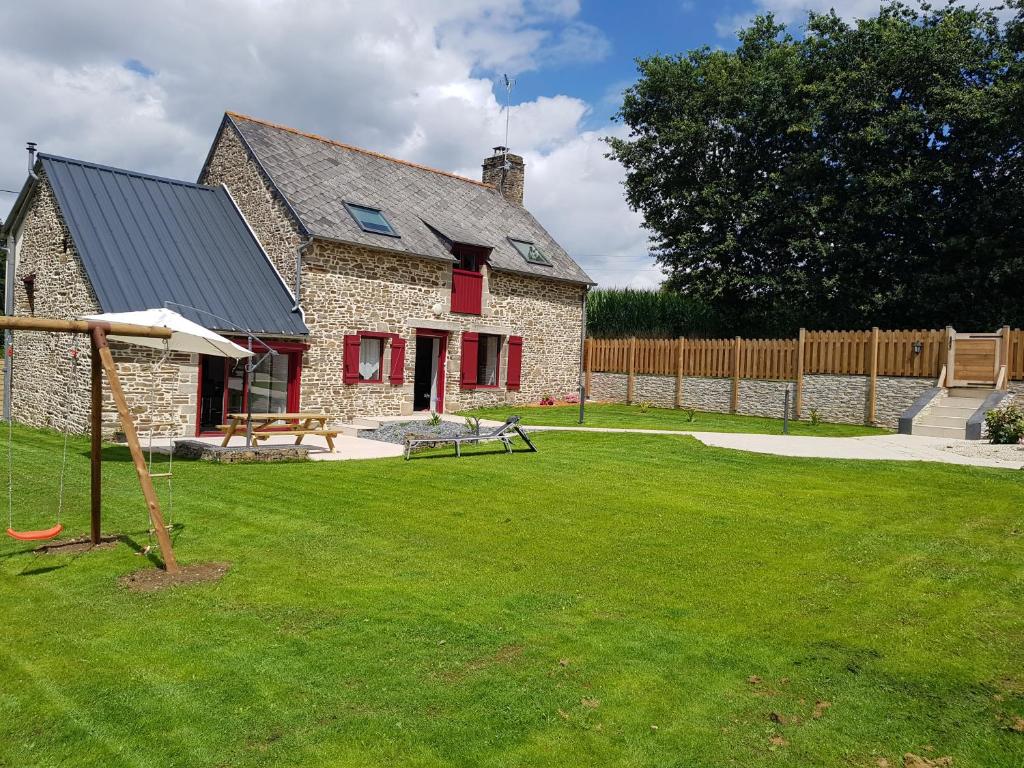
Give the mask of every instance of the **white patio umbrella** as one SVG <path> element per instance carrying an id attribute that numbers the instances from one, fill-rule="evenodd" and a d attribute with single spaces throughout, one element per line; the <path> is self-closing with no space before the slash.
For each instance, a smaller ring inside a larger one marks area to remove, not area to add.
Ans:
<path id="1" fill-rule="evenodd" d="M 255 354 L 224 337 L 166 308 L 156 308 L 138 311 L 87 315 L 82 319 L 109 322 L 128 323 L 145 326 L 165 327 L 173 331 L 170 340 L 135 337 L 121 337 L 114 334 L 108 335 L 108 339 L 174 352 L 198 353 L 239 359 L 249 357 Z"/>

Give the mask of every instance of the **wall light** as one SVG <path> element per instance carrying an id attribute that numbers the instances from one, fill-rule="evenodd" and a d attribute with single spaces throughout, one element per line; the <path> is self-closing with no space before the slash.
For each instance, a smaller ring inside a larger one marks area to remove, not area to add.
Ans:
<path id="1" fill-rule="evenodd" d="M 923 342 L 919 340 L 913 341 L 912 348 L 914 355 L 920 355 L 923 351 Z"/>

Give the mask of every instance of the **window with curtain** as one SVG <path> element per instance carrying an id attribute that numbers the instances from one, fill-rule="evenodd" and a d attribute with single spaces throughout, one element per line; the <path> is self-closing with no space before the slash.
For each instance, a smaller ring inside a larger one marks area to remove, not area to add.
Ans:
<path id="1" fill-rule="evenodd" d="M 362 337 L 360 341 L 359 376 L 360 381 L 373 382 L 382 381 L 383 356 L 384 339 L 372 337 Z"/>
<path id="2" fill-rule="evenodd" d="M 477 371 L 477 387 L 496 387 L 498 383 L 498 368 L 501 337 L 496 335 L 486 334 L 480 334 L 478 344 Z"/>

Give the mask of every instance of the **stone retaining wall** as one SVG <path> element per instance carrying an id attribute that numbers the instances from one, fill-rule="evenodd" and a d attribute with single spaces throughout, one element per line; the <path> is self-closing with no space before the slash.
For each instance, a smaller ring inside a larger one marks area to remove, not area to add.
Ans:
<path id="1" fill-rule="evenodd" d="M 868 408 L 868 376 L 805 375 L 803 381 L 803 417 L 808 418 L 812 410 L 817 412 L 823 421 L 856 424 L 865 424 Z M 876 425 L 895 430 L 900 415 L 925 390 L 934 386 L 934 380 L 921 378 L 878 377 L 876 381 Z M 782 418 L 786 386 L 795 387 L 794 382 L 751 380 L 740 380 L 739 385 L 739 402 L 737 412 L 741 414 Z M 687 377 L 682 380 L 682 407 L 715 412 L 730 412 L 732 378 Z M 675 406 L 675 376 L 636 375 L 634 401 L 670 408 Z M 599 401 L 626 402 L 627 374 L 592 373 L 590 399 Z M 1014 388 L 1019 392 L 1018 398 L 1024 398 L 1024 384 L 1016 384 Z M 791 395 L 791 416 L 795 416 L 795 404 Z"/>

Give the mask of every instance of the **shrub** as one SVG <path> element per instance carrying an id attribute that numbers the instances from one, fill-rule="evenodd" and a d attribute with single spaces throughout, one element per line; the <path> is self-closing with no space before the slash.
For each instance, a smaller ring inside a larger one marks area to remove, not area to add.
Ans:
<path id="1" fill-rule="evenodd" d="M 819 426 L 822 422 L 821 415 L 817 409 L 811 409 L 809 412 L 809 422 L 810 426 L 815 427 Z"/>
<path id="2" fill-rule="evenodd" d="M 694 408 L 684 408 L 683 411 L 686 417 L 686 421 L 689 423 L 693 423 L 696 419 L 697 410 Z"/>
<path id="3" fill-rule="evenodd" d="M 431 415 L 427 421 L 428 426 L 438 426 L 442 420 L 441 416 L 437 412 L 431 411 Z"/>
<path id="4" fill-rule="evenodd" d="M 539 404 L 542 406 L 551 406 L 555 405 L 555 401 L 550 395 L 546 395 L 541 398 Z"/>
<path id="5" fill-rule="evenodd" d="M 1016 444 L 1021 442 L 1024 437 L 1024 410 L 1012 404 L 1005 407 L 992 410 L 986 414 L 985 420 L 990 441 L 995 444 Z"/>
<path id="6" fill-rule="evenodd" d="M 639 401 L 637 404 L 638 409 L 641 414 L 646 414 L 653 405 L 650 401 Z"/>

